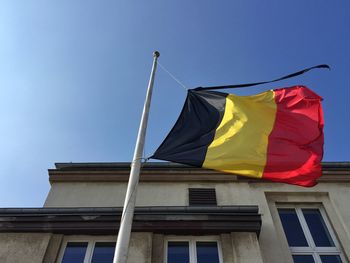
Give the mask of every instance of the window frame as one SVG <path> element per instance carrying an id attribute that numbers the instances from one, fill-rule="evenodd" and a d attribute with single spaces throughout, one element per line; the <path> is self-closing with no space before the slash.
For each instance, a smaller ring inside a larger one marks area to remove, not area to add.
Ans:
<path id="1" fill-rule="evenodd" d="M 116 237 L 108 236 L 91 236 L 80 235 L 76 236 L 65 236 L 63 239 L 59 253 L 56 263 L 61 263 L 63 259 L 64 253 L 69 242 L 84 242 L 88 243 L 88 244 L 85 255 L 84 262 L 82 263 L 90 263 L 92 259 L 93 253 L 94 247 L 95 249 L 95 244 L 99 242 L 116 242 Z"/>
<path id="2" fill-rule="evenodd" d="M 290 252 L 292 257 L 295 255 L 311 255 L 316 263 L 322 263 L 320 256 L 325 255 L 339 255 L 343 263 L 347 262 L 341 249 L 341 246 L 326 213 L 325 209 L 323 208 L 322 204 L 304 204 L 282 203 L 277 203 L 276 206 L 280 224 Z M 279 214 L 279 209 L 295 209 L 297 217 L 299 221 L 309 247 L 293 247 L 289 246 Z M 302 211 L 302 209 L 317 209 L 320 213 L 334 244 L 334 247 L 317 247 L 315 244 L 308 226 Z"/>
<path id="3" fill-rule="evenodd" d="M 164 263 L 167 263 L 168 245 L 169 242 L 188 242 L 189 244 L 189 255 L 190 263 L 197 263 L 196 252 L 196 242 L 216 242 L 218 250 L 219 262 L 219 263 L 223 263 L 223 258 L 222 251 L 221 240 L 219 236 L 166 236 L 164 239 Z"/>

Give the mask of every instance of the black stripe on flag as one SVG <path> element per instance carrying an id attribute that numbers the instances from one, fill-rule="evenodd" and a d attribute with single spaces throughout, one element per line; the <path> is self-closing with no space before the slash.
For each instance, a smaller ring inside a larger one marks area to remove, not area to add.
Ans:
<path id="1" fill-rule="evenodd" d="M 225 110 L 227 93 L 211 91 L 202 91 L 188 90 L 188 94 L 180 115 L 174 126 L 163 142 L 151 158 L 169 161 L 201 167 L 205 159 L 208 147 L 213 140 L 214 140 L 216 129 L 221 123 Z"/>

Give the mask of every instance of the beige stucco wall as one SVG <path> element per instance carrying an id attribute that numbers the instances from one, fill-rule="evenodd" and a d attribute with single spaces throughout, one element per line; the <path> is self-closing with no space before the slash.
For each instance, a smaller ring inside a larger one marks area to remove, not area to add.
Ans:
<path id="1" fill-rule="evenodd" d="M 137 200 L 137 206 L 188 206 L 188 188 L 195 187 L 203 187 L 216 188 L 218 205 L 258 205 L 262 218 L 262 227 L 259 239 L 259 243 L 263 260 L 270 263 L 280 263 L 282 258 L 286 263 L 292 261 L 285 238 L 276 214 L 276 202 L 311 203 L 321 203 L 324 208 L 341 243 L 345 256 L 349 261 L 350 255 L 350 204 L 348 200 L 350 191 L 350 183 L 321 183 L 314 187 L 308 188 L 275 183 L 251 182 L 213 183 L 144 183 L 139 184 Z M 126 189 L 126 183 L 117 183 L 109 182 L 107 183 L 54 183 L 45 203 L 44 207 L 99 207 L 122 206 Z"/>
<path id="2" fill-rule="evenodd" d="M 231 233 L 231 238 L 232 242 L 234 259 L 233 261 L 236 263 L 263 263 L 260 246 L 255 233 L 243 233 L 238 232 L 236 233 Z M 269 262 L 271 261 L 267 261 L 265 262 Z"/>
<path id="3" fill-rule="evenodd" d="M 0 262 L 3 263 L 42 263 L 52 234 L 44 233 L 0 233 Z"/>
<path id="4" fill-rule="evenodd" d="M 149 233 L 143 232 L 145 233 L 132 233 L 130 240 L 130 245 L 128 258 L 127 262 L 130 263 L 151 263 L 152 249 L 152 237 L 153 233 Z"/>

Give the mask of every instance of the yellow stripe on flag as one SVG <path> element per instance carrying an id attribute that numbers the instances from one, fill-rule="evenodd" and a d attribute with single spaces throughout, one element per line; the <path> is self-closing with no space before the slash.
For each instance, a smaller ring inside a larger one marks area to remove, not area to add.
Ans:
<path id="1" fill-rule="evenodd" d="M 277 107 L 274 98 L 274 91 L 270 91 L 252 96 L 238 96 L 230 94 L 226 97 L 226 103 L 224 115 L 222 120 L 216 131 L 214 139 L 209 146 L 202 166 L 207 168 L 254 177 L 261 178 L 267 161 L 267 155 L 268 137 L 272 130 L 276 115 Z"/>

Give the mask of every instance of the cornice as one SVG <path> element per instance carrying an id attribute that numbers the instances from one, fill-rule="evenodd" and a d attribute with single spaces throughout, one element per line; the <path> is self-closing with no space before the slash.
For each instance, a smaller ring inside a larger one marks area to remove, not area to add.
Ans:
<path id="1" fill-rule="evenodd" d="M 244 177 L 201 168 L 195 168 L 183 165 L 164 163 L 152 163 L 144 166 L 141 172 L 140 179 L 141 182 L 256 182 L 266 182 L 262 180 Z M 72 164 L 56 164 L 57 169 L 48 169 L 50 183 L 63 182 L 128 182 L 130 163 L 104 163 Z M 336 182 L 342 182 L 346 183 L 350 182 L 350 163 L 323 163 L 323 176 L 318 179 L 319 183 L 325 182 L 329 183 Z"/>
<path id="2" fill-rule="evenodd" d="M 136 207 L 134 216 L 132 232 L 149 232 L 167 234 L 187 235 L 196 234 L 217 234 L 235 232 L 254 232 L 259 234 L 261 227 L 261 216 L 258 212 L 258 206 L 228 206 L 220 207 L 215 206 L 211 207 Z M 12 208 L 0 209 L 0 232 L 6 233 L 15 232 L 45 232 L 61 234 L 72 234 L 111 235 L 115 235 L 119 229 L 119 225 L 122 212 L 122 208 L 107 208 Z"/>

